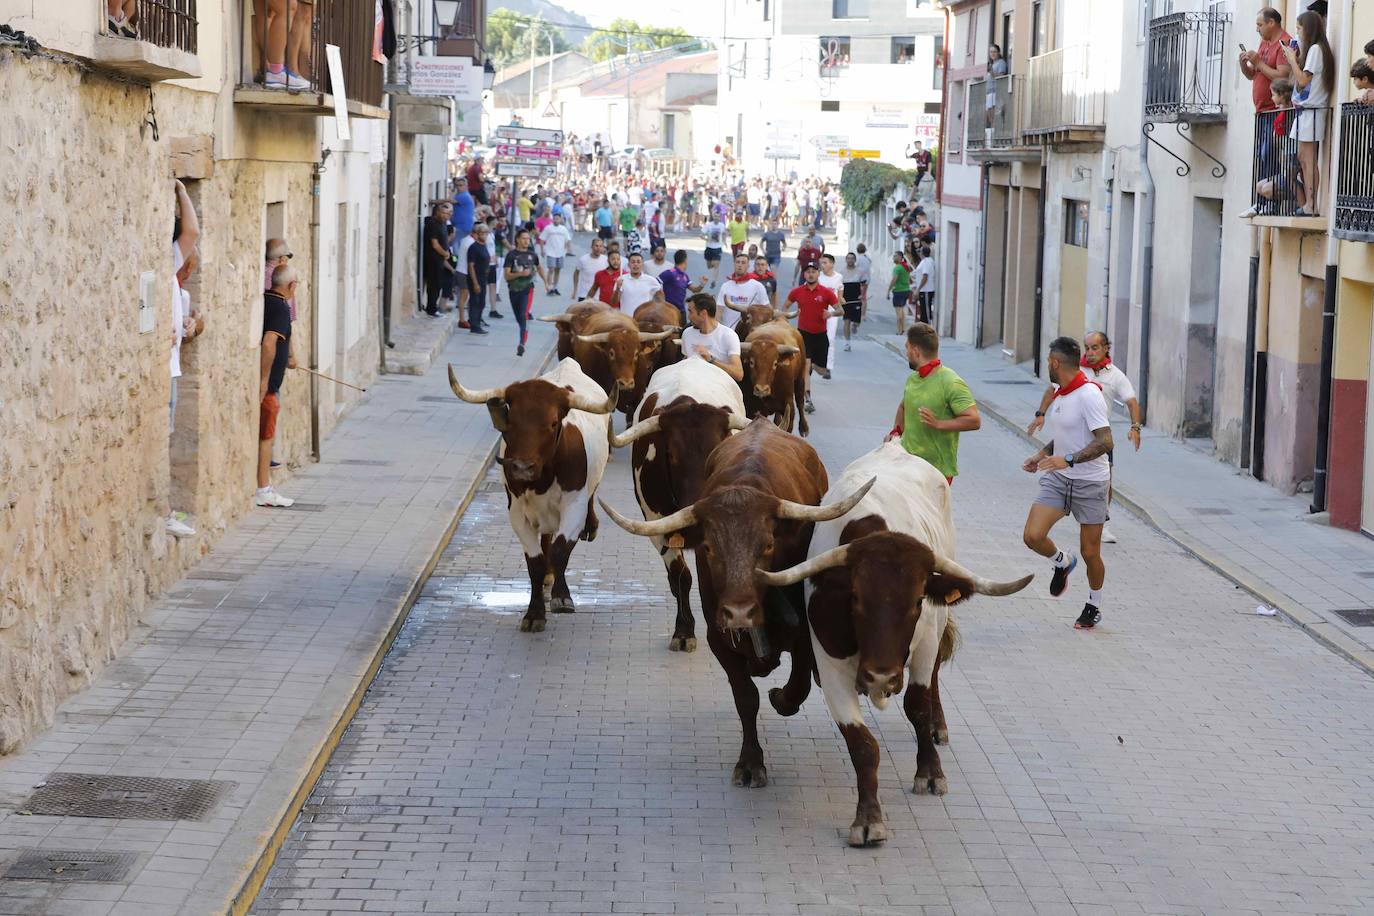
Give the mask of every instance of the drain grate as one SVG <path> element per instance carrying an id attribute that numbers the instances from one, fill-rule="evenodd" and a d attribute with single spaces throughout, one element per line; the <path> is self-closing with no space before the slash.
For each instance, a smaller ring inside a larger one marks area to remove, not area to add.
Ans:
<path id="1" fill-rule="evenodd" d="M 1355 627 L 1374 627 L 1374 608 L 1358 608 L 1354 609 L 1341 609 L 1333 611 L 1351 625 Z"/>
<path id="2" fill-rule="evenodd" d="M 382 460 L 356 459 L 343 459 L 338 462 L 339 465 L 350 466 L 383 467 L 389 467 L 393 465 L 394 461 Z"/>
<path id="3" fill-rule="evenodd" d="M 1233 515 L 1233 511 L 1227 508 L 1211 507 L 1189 507 L 1189 510 L 1195 514 L 1205 516 L 1229 516 Z"/>
<path id="4" fill-rule="evenodd" d="M 83 850 L 22 849 L 18 858 L 0 877 L 13 880 L 32 880 L 62 882 L 112 882 L 124 879 L 137 860 L 137 853 L 115 852 L 95 852 Z"/>
<path id="5" fill-rule="evenodd" d="M 24 806 L 34 814 L 81 817 L 159 820 L 203 820 L 235 783 L 207 780 L 112 776 L 77 773 L 57 772 L 48 776 L 46 784 L 37 790 Z"/>

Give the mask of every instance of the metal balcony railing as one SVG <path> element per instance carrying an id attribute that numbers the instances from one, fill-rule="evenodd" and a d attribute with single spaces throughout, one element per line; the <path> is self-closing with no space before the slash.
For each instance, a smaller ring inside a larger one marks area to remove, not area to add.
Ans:
<path id="1" fill-rule="evenodd" d="M 1146 117 L 1152 121 L 1224 120 L 1223 87 L 1225 40 L 1231 13 L 1212 10 L 1204 12 L 1180 12 L 1154 18 L 1149 25 L 1149 73 L 1146 89 Z"/>
<path id="2" fill-rule="evenodd" d="M 1338 237 L 1355 241 L 1374 242 L 1374 107 L 1355 103 L 1345 103 L 1341 109 L 1341 143 L 1334 176 L 1336 193 L 1334 234 Z"/>
<path id="3" fill-rule="evenodd" d="M 382 105 L 384 66 L 374 58 L 375 6 L 372 0 L 317 0 L 313 3 L 289 3 L 284 0 L 241 0 L 245 7 L 244 47 L 240 59 L 240 86 L 266 87 L 266 62 L 282 61 L 290 72 L 309 85 L 284 91 L 337 94 L 329 73 L 326 51 L 328 45 L 339 46 L 344 82 L 343 90 L 347 99 L 374 106 Z M 285 19 L 285 48 L 281 45 L 283 31 L 274 28 L 277 14 Z"/>
<path id="4" fill-rule="evenodd" d="M 1293 217 L 1302 209 L 1309 215 L 1316 215 L 1320 201 L 1306 201 L 1306 182 L 1299 161 L 1299 139 L 1315 138 L 1319 144 L 1317 165 L 1321 179 L 1317 195 L 1322 196 L 1322 186 L 1329 180 L 1327 167 L 1330 109 L 1292 108 L 1256 113 L 1255 120 L 1252 203 L 1256 216 Z"/>
<path id="5" fill-rule="evenodd" d="M 197 19 L 196 0 L 137 0 L 136 11 L 130 19 L 130 24 L 137 34 L 137 39 L 160 47 L 174 49 L 193 54 L 197 53 Z"/>
<path id="6" fill-rule="evenodd" d="M 968 81 L 966 93 L 966 112 L 965 123 L 967 127 L 966 149 L 973 151 L 986 149 L 990 133 L 986 128 L 987 79 L 978 79 Z"/>
<path id="7" fill-rule="evenodd" d="M 1020 96 L 1017 91 L 1017 84 L 1022 80 L 1011 75 L 992 77 L 993 105 L 991 143 L 994 148 L 1005 148 L 1019 145 L 1021 141 L 1021 113 Z"/>
<path id="8" fill-rule="evenodd" d="M 1023 130 L 1027 135 L 1038 135 L 1075 129 L 1104 129 L 1106 97 L 1104 79 L 1107 61 L 1101 61 L 1095 64 L 1088 46 L 1073 46 L 1054 50 L 1030 59 L 1029 84 L 1029 106 Z"/>

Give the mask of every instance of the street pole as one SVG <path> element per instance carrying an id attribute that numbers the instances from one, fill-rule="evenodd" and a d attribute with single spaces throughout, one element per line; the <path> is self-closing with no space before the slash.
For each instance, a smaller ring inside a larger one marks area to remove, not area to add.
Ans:
<path id="1" fill-rule="evenodd" d="M 534 81 L 536 33 L 532 23 L 528 26 L 530 41 L 530 61 L 528 77 L 528 100 L 527 107 L 533 114 L 534 98 Z"/>
<path id="2" fill-rule="evenodd" d="M 625 68 L 626 72 L 626 133 L 625 146 L 631 146 L 632 112 L 632 100 L 631 89 L 632 67 L 630 56 L 631 49 L 629 33 L 627 29 L 623 34 L 626 52 Z"/>

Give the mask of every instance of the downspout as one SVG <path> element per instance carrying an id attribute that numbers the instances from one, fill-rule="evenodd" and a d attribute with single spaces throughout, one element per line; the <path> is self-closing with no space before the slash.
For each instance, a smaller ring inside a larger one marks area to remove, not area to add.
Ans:
<path id="1" fill-rule="evenodd" d="M 950 24 L 950 8 L 944 7 L 945 18 L 944 30 L 940 52 L 942 64 L 941 70 L 942 80 L 942 103 L 940 107 L 940 119 L 937 136 L 940 149 L 939 166 L 935 181 L 935 199 L 938 204 L 942 199 L 943 178 L 945 174 L 945 163 L 947 152 L 947 145 L 945 133 L 945 119 L 946 105 L 943 101 L 948 99 L 949 40 Z"/>
<path id="2" fill-rule="evenodd" d="M 388 349 L 394 346 L 390 336 L 391 319 L 393 302 L 395 227 L 397 148 L 397 122 L 393 111 L 388 121 L 388 142 L 385 175 L 384 210 L 383 290 L 380 299 L 379 344 L 379 371 L 383 374 L 387 373 L 386 355 Z"/>
<path id="3" fill-rule="evenodd" d="M 1249 267 L 1245 353 L 1243 385 L 1242 420 L 1240 455 L 1240 467 L 1248 470 L 1251 466 L 1252 425 L 1254 420 L 1255 378 L 1256 370 L 1256 346 L 1258 307 L 1258 294 L 1260 271 L 1260 228 L 1251 227 L 1251 251 Z"/>
<path id="4" fill-rule="evenodd" d="M 1349 81 L 1343 75 L 1349 71 L 1353 0 L 1342 0 L 1336 34 L 1343 34 L 1337 53 L 1335 104 L 1332 109 L 1331 136 L 1327 166 L 1327 230 L 1317 426 L 1316 456 L 1311 513 L 1326 512 L 1328 483 L 1331 413 L 1338 278 L 1339 239 L 1335 236 L 1336 186 L 1339 179 L 1337 166 L 1341 146 L 1342 124 L 1342 107 L 1349 94 Z"/>
<path id="5" fill-rule="evenodd" d="M 987 211 L 988 189 L 990 178 L 990 165 L 985 161 L 980 164 L 980 215 L 978 239 L 978 261 L 976 299 L 977 305 L 974 338 L 974 348 L 983 348 L 984 316 L 986 302 L 986 287 L 985 278 L 988 212 Z"/>
<path id="6" fill-rule="evenodd" d="M 1150 78 L 1148 46 L 1141 52 L 1141 108 L 1142 132 L 1139 140 L 1140 192 L 1143 196 L 1141 218 L 1141 282 L 1140 365 L 1138 371 L 1138 400 L 1142 423 L 1148 423 L 1148 410 L 1150 359 L 1150 339 L 1154 258 L 1155 186 L 1148 160 L 1148 143 L 1144 135 L 1146 91 Z"/>
<path id="7" fill-rule="evenodd" d="M 1252 446 L 1251 473 L 1255 479 L 1264 479 L 1268 381 L 1267 374 L 1267 354 L 1269 342 L 1269 316 L 1271 295 L 1272 243 L 1275 229 L 1262 229 L 1261 233 L 1259 259 L 1259 269 L 1261 280 L 1257 293 L 1256 342 Z"/>
<path id="8" fill-rule="evenodd" d="M 1116 171 L 1115 151 L 1108 151 L 1103 158 L 1103 172 L 1105 184 L 1105 233 L 1104 256 L 1105 260 L 1102 278 L 1102 324 L 1099 330 L 1106 332 L 1111 323 L 1110 319 L 1111 299 L 1110 295 L 1113 259 L 1112 248 L 1114 197 L 1114 178 Z"/>
<path id="9" fill-rule="evenodd" d="M 1049 150 L 1048 145 L 1044 151 L 1040 172 L 1040 187 L 1038 197 L 1037 243 L 1034 305 L 1033 320 L 1033 374 L 1039 378 L 1041 372 L 1041 352 L 1043 328 L 1043 313 L 1044 255 L 1046 236 L 1045 230 L 1047 183 L 1047 161 Z"/>
<path id="10" fill-rule="evenodd" d="M 311 454 L 316 463 L 321 459 L 321 440 L 319 416 L 319 383 L 318 379 L 319 363 L 320 291 L 319 240 L 322 161 L 312 166 L 311 185 L 312 205 L 310 231 L 312 284 L 311 289 L 310 351 L 309 362 L 310 373 L 309 394 L 310 410 Z M 327 148 L 324 153 L 325 158 L 329 153 Z"/>

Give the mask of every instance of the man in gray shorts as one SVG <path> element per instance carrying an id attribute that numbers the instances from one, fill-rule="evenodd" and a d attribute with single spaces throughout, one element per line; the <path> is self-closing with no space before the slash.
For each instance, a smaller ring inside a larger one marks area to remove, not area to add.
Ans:
<path id="1" fill-rule="evenodd" d="M 1063 336 L 1051 342 L 1048 360 L 1049 376 L 1058 386 L 1045 419 L 1050 442 L 1022 464 L 1023 471 L 1042 473 L 1039 492 L 1029 511 L 1022 537 L 1026 546 L 1053 561 L 1050 595 L 1061 596 L 1079 559 L 1073 552 L 1059 549 L 1049 537 L 1050 529 L 1070 512 L 1080 524 L 1080 552 L 1087 569 L 1089 595 L 1074 628 L 1091 629 L 1100 621 L 1105 570 L 1101 557 L 1102 530 L 1107 518 L 1110 472 L 1107 455 L 1112 447 L 1108 408 L 1100 386 L 1089 378 L 1080 367 L 1081 351 L 1077 340 Z"/>

